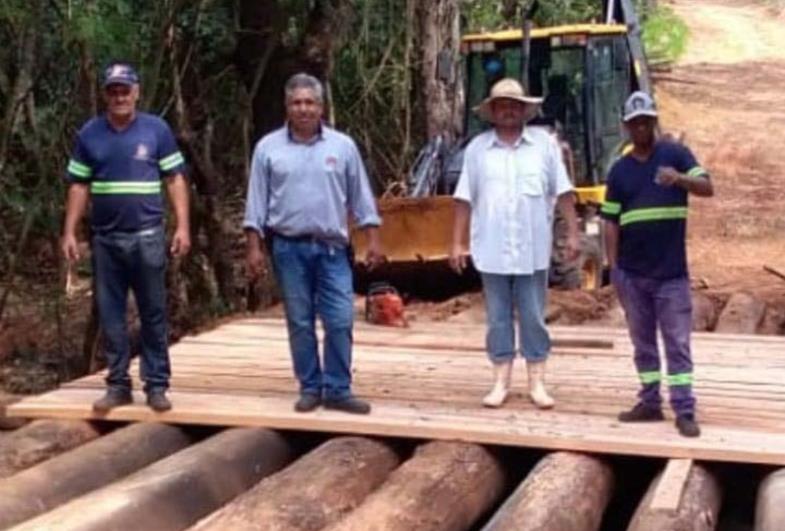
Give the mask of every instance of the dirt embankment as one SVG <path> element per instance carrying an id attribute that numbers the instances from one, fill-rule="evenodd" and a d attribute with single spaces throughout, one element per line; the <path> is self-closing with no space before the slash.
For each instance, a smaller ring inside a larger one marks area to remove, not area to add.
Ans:
<path id="1" fill-rule="evenodd" d="M 782 210 L 785 197 L 785 162 L 780 142 L 785 136 L 785 97 L 781 88 L 785 83 L 785 33 L 782 28 L 785 16 L 758 3 L 723 0 L 679 0 L 669 3 L 688 25 L 690 32 L 687 53 L 671 71 L 656 82 L 656 93 L 665 129 L 685 132 L 687 143 L 712 174 L 716 196 L 708 200 L 697 199 L 692 202 L 689 224 L 689 253 L 691 273 L 702 293 L 720 308 L 737 293 L 749 295 L 766 305 L 760 328 L 766 333 L 782 333 L 785 307 L 785 281 L 765 271 L 764 265 L 785 271 L 785 217 Z M 743 319 L 758 312 L 758 304 L 746 303 L 738 318 Z M 734 302 L 738 303 L 742 295 L 736 295 Z"/>

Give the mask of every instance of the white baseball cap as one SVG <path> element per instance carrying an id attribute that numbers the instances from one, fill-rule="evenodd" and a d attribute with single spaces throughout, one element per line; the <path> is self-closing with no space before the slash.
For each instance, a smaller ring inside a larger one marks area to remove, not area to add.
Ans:
<path id="1" fill-rule="evenodd" d="M 657 117 L 658 115 L 655 102 L 650 95 L 642 91 L 636 91 L 629 96 L 624 105 L 624 110 L 623 121 L 627 122 L 639 116 L 644 116 Z"/>

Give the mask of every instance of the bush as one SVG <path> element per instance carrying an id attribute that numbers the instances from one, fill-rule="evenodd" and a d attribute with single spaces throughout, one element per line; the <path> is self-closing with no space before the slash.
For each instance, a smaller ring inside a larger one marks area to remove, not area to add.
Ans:
<path id="1" fill-rule="evenodd" d="M 665 6 L 661 6 L 644 16 L 643 29 L 643 36 L 644 44 L 649 60 L 653 64 L 667 62 L 673 62 L 685 52 L 689 31 L 683 20 L 675 14 L 673 10 Z"/>

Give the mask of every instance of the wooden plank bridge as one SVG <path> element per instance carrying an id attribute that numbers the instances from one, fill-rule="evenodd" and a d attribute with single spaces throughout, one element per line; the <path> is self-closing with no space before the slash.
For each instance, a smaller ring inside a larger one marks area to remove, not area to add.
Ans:
<path id="1" fill-rule="evenodd" d="M 785 465 L 785 338 L 695 333 L 693 344 L 697 398 L 703 433 L 697 440 L 679 437 L 672 422 L 626 425 L 616 422 L 616 413 L 634 403 L 637 387 L 631 346 L 624 330 L 577 327 L 553 327 L 554 349 L 549 364 L 548 383 L 557 403 L 555 410 L 539 411 L 526 399 L 525 364 L 517 363 L 511 398 L 501 410 L 484 409 L 479 402 L 491 383 L 489 364 L 484 353 L 484 326 L 447 323 L 417 323 L 407 329 L 375 327 L 361 322 L 355 326 L 354 392 L 372 402 L 374 411 L 366 417 L 321 409 L 304 415 L 292 410 L 297 388 L 292 374 L 285 324 L 281 319 L 250 318 L 226 323 L 209 332 L 184 338 L 171 348 L 173 411 L 157 415 L 144 406 L 143 396 L 137 391 L 135 404 L 112 411 L 105 419 L 230 426 L 258 426 L 281 429 L 432 439 L 460 440 L 480 443 L 618 454 Z M 68 383 L 55 391 L 26 399 L 8 409 L 12 416 L 95 419 L 90 405 L 103 390 L 103 374 L 96 374 Z"/>

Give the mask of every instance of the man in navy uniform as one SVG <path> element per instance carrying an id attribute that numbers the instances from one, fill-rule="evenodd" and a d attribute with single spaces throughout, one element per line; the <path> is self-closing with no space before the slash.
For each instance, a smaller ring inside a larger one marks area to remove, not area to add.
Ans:
<path id="1" fill-rule="evenodd" d="M 133 291 L 141 320 L 141 373 L 148 404 L 154 411 L 166 411 L 172 406 L 166 395 L 170 377 L 170 364 L 168 355 L 165 274 L 167 256 L 162 187 L 166 189 L 175 214 L 176 227 L 169 251 L 175 256 L 185 255 L 190 249 L 187 182 L 184 176 L 184 159 L 166 122 L 156 116 L 136 110 L 140 92 L 139 79 L 132 66 L 126 63 L 113 63 L 105 70 L 103 84 L 106 112 L 88 121 L 79 131 L 67 169 L 68 189 L 62 247 L 65 257 L 70 263 L 78 259 L 77 227 L 91 202 L 92 253 L 99 317 L 105 340 L 108 369 L 106 394 L 92 405 L 99 414 L 133 401 L 129 376 L 130 350 L 126 319 L 127 300 L 129 288 Z"/>
<path id="2" fill-rule="evenodd" d="M 621 422 L 663 421 L 660 391 L 661 374 L 657 340 L 657 328 L 663 336 L 671 405 L 676 415 L 676 427 L 683 436 L 698 437 L 700 431 L 695 415 L 695 399 L 692 392 L 693 370 L 690 348 L 692 321 L 692 306 L 686 255 L 686 225 L 689 194 L 706 197 L 713 195 L 712 181 L 686 146 L 656 138 L 657 113 L 654 101 L 645 92 L 634 92 L 625 103 L 623 121 L 634 147 L 613 165 L 608 177 L 606 200 L 600 211 L 605 220 L 606 249 L 613 282 L 626 315 L 630 335 L 635 351 L 635 363 L 641 384 L 637 406 L 618 415 Z"/>

